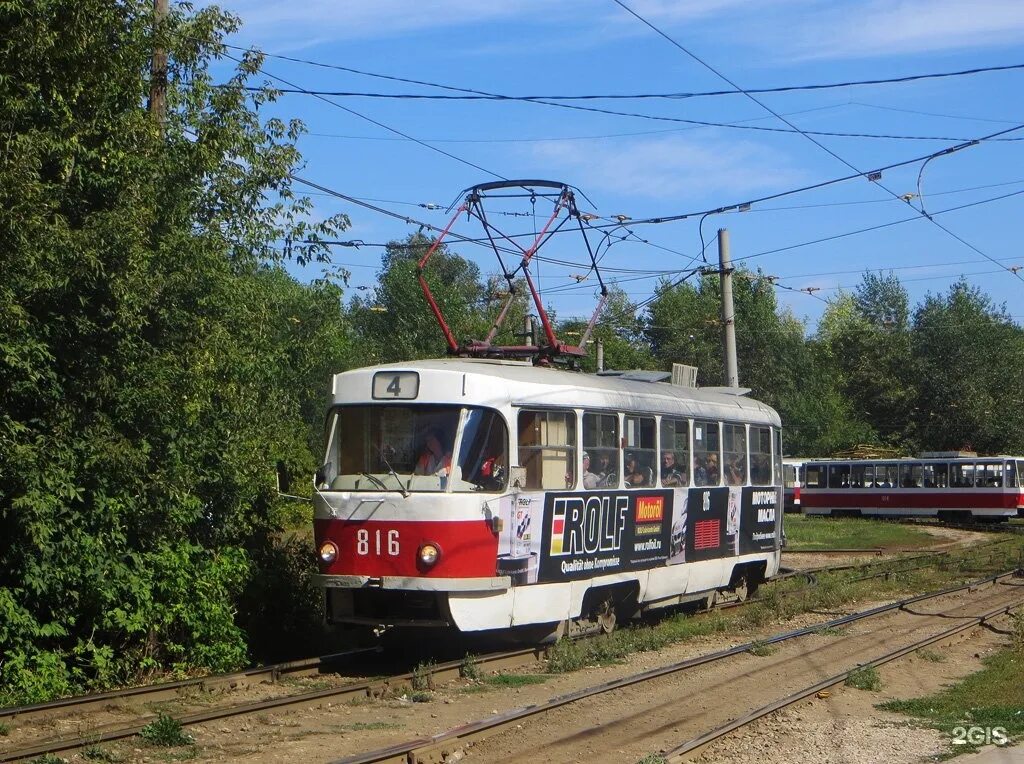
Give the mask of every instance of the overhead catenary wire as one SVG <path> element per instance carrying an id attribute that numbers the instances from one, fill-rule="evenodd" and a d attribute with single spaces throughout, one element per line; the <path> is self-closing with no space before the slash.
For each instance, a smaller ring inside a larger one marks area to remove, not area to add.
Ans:
<path id="1" fill-rule="evenodd" d="M 484 167 L 401 131 L 375 119 L 336 102 L 324 96 L 315 96 L 320 100 L 346 112 L 435 152 L 443 155 L 451 159 L 502 180 L 509 180 L 505 176 Z M 292 87 L 298 87 L 295 83 L 269 72 L 261 66 L 260 70 L 266 76 Z M 225 53 L 225 56 L 239 63 L 244 63 L 241 59 Z"/>
<path id="2" fill-rule="evenodd" d="M 344 72 L 377 79 L 412 84 L 457 92 L 464 95 L 446 97 L 453 99 L 524 100 L 666 99 L 683 99 L 734 96 L 738 94 L 735 90 L 702 91 L 690 92 L 635 94 L 548 95 L 514 96 L 416 79 L 378 73 L 337 64 L 260 51 L 264 57 Z M 899 84 L 923 80 L 953 78 L 1005 71 L 1024 70 L 1024 62 L 941 72 L 932 72 L 886 78 L 851 80 L 836 82 L 778 86 L 748 89 L 749 93 L 763 94 L 850 88 L 854 86 L 873 86 L 885 84 Z M 254 48 L 221 43 L 226 48 L 249 52 Z"/>
<path id="3" fill-rule="evenodd" d="M 807 139 L 841 163 L 856 172 L 863 174 L 861 170 L 817 139 L 816 137 L 801 129 L 773 109 L 753 94 L 745 90 L 724 74 L 692 52 L 669 35 L 632 9 L 622 0 L 611 0 L 682 52 L 697 62 L 785 124 L 801 133 Z M 933 217 L 922 209 L 918 210 L 907 201 L 908 205 L 931 223 L 950 236 L 980 255 L 1000 266 L 997 260 L 970 242 L 933 219 Z M 879 187 L 895 198 L 903 200 L 902 196 L 881 183 L 880 173 L 875 179 Z M 1010 270 L 1014 277 L 1023 282 L 1024 278 L 1018 271 Z M 947 150 L 929 158 L 926 162 L 938 157 L 952 152 Z M 1010 128 L 1010 132 L 1020 128 Z"/>

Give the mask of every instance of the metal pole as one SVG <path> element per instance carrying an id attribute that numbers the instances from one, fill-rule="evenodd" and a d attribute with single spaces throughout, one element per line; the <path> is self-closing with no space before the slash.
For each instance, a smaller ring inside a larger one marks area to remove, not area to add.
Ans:
<path id="1" fill-rule="evenodd" d="M 723 326 L 723 339 L 726 373 L 726 386 L 733 388 L 739 388 L 735 332 L 735 316 L 732 289 L 732 270 L 729 247 L 729 237 L 728 230 L 723 228 L 718 231 L 719 258 L 721 285 L 721 318 Z"/>
<path id="2" fill-rule="evenodd" d="M 151 75 L 150 96 L 148 108 L 163 135 L 166 118 L 166 95 L 168 56 L 166 50 L 160 41 L 165 33 L 166 20 L 169 14 L 169 0 L 154 0 L 154 15 L 153 22 L 154 46 L 151 65 Z"/>
<path id="3" fill-rule="evenodd" d="M 603 340 L 599 339 L 597 341 L 597 371 L 604 371 L 604 351 Z"/>

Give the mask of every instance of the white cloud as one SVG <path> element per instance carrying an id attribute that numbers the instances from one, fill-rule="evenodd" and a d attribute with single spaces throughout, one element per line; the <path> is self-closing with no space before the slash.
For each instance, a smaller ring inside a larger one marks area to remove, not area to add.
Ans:
<path id="1" fill-rule="evenodd" d="M 803 173 L 791 166 L 787 157 L 760 144 L 748 141 L 731 141 L 697 140 L 676 135 L 649 139 L 622 141 L 589 141 L 540 144 L 533 149 L 534 159 L 558 171 L 551 174 L 570 179 L 586 191 L 594 190 L 610 191 L 622 196 L 707 200 L 711 198 L 731 202 L 755 192 L 798 184 L 804 180 Z"/>
<path id="2" fill-rule="evenodd" d="M 855 58 L 888 55 L 901 55 L 999 46 L 1024 42 L 1024 3 L 1019 0 L 904 0 L 900 2 L 871 0 L 839 7 L 829 4 L 823 10 L 809 15 L 793 27 L 790 50 L 801 59 Z"/>

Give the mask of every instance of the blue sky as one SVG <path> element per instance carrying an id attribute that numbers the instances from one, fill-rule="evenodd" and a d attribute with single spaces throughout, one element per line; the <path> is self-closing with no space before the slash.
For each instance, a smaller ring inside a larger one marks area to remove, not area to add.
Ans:
<path id="1" fill-rule="evenodd" d="M 480 170 L 399 136 L 329 103 L 302 95 L 284 95 L 272 112 L 304 120 L 309 131 L 299 142 L 307 163 L 304 175 L 332 188 L 437 226 L 447 223 L 447 213 L 417 204 L 450 204 L 463 188 L 500 177 L 562 180 L 584 191 L 583 211 L 641 219 L 726 206 L 839 177 L 899 162 L 1024 123 L 1024 69 L 914 82 L 759 95 L 758 100 L 802 130 L 906 136 L 923 139 L 815 137 L 838 158 L 799 133 L 689 125 L 676 119 L 791 129 L 767 110 L 742 94 L 682 99 L 574 101 L 570 103 L 663 118 L 615 116 L 526 102 L 403 100 L 336 96 L 334 102 L 477 165 Z M 609 0 L 470 2 L 466 0 L 307 0 L 301 3 L 229 0 L 219 4 L 245 21 L 232 43 L 374 73 L 510 95 L 597 95 L 731 90 L 727 82 Z M 990 141 L 929 162 L 920 178 L 924 207 L 929 213 L 984 202 L 933 217 L 966 245 L 875 184 L 863 178 L 751 206 L 750 211 L 709 216 L 702 227 L 707 242 L 719 227 L 729 228 L 734 258 L 779 278 L 779 299 L 812 328 L 837 288 L 857 285 L 865 269 L 894 269 L 917 301 L 928 292 L 942 292 L 961 274 L 1024 320 L 1024 281 L 1007 268 L 1024 265 L 1024 194 L 986 201 L 1024 190 L 1024 140 Z M 818 84 L 1024 64 L 1024 4 L 1016 0 L 857 2 L 694 0 L 632 0 L 628 6 L 743 89 Z M 602 263 L 637 303 L 652 293 L 654 272 L 686 269 L 700 250 L 699 216 L 672 223 L 632 226 L 636 239 L 614 243 Z M 268 58 L 264 70 L 308 89 L 355 92 L 443 94 L 449 91 Z M 417 230 L 411 225 L 326 196 L 314 196 L 318 215 L 347 212 L 353 225 L 343 238 L 379 244 Z M 593 279 L 575 284 L 578 268 L 541 265 L 540 284 L 560 317 L 589 314 L 595 300 Z M 351 269 L 351 289 L 373 285 L 380 247 L 337 248 L 336 260 Z M 881 184 L 897 195 L 917 194 L 921 162 L 883 173 Z M 576 262 L 586 255 L 578 237 L 557 237 L 541 253 Z M 479 262 L 485 272 L 497 271 L 497 263 L 485 249 L 461 246 L 456 251 Z M 914 221 L 804 246 L 808 242 L 912 217 Z M 533 220 L 507 217 L 509 229 L 527 230 Z M 1024 130 L 1005 137 L 1024 139 Z"/>

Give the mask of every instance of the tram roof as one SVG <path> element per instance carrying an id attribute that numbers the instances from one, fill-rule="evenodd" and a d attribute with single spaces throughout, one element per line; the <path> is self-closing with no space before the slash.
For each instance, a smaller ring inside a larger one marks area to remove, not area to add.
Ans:
<path id="1" fill-rule="evenodd" d="M 780 419 L 776 411 L 764 403 L 742 395 L 720 392 L 721 388 L 711 389 L 684 387 L 668 383 L 590 374 L 549 367 L 537 367 L 528 362 L 485 359 L 431 359 L 366 367 L 336 374 L 334 380 L 334 404 L 371 402 L 370 381 L 375 373 L 382 371 L 415 371 L 421 373 L 421 393 L 416 403 L 470 403 L 496 406 L 510 404 L 526 406 L 571 408 L 580 407 L 727 419 L 740 419 L 779 426 Z M 436 386 L 430 383 L 430 378 L 441 379 L 449 375 L 465 375 L 466 381 L 475 380 L 460 397 L 452 395 L 450 385 Z M 359 377 L 367 380 L 365 385 L 357 384 Z"/>

